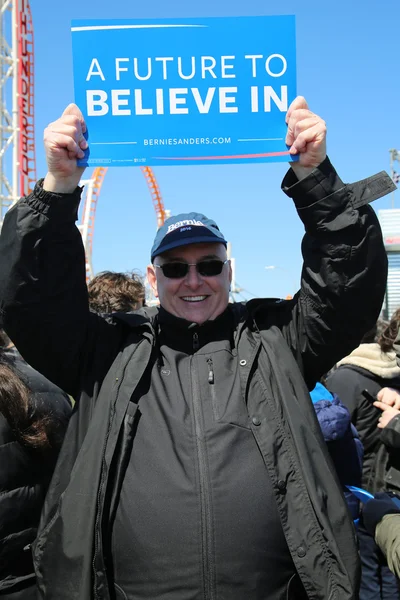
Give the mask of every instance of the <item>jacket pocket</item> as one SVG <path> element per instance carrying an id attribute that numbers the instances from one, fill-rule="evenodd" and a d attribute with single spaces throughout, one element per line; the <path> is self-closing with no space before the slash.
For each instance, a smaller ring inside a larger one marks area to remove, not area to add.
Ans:
<path id="1" fill-rule="evenodd" d="M 290 579 L 287 588 L 286 596 L 286 600 L 308 600 L 308 597 L 301 582 L 299 575 L 296 572 Z"/>
<path id="2" fill-rule="evenodd" d="M 385 489 L 395 489 L 396 491 L 400 491 L 400 471 L 394 467 L 390 467 L 386 473 L 385 476 L 384 481 L 385 485 Z"/>
<path id="3" fill-rule="evenodd" d="M 118 505 L 120 493 L 125 475 L 126 470 L 128 466 L 132 450 L 133 442 L 137 427 L 141 414 L 136 404 L 130 401 L 128 405 L 124 419 L 121 426 L 116 447 L 114 456 L 111 464 L 109 473 L 108 490 L 106 494 L 109 503 L 108 507 L 109 511 L 108 523 L 109 521 L 109 535 L 110 535 Z"/>
<path id="4" fill-rule="evenodd" d="M 207 367 L 207 379 L 214 420 L 218 422 L 231 424 L 239 426 L 243 428 L 250 429 L 248 411 L 243 399 L 239 374 L 238 369 L 237 357 L 226 351 L 218 351 L 211 356 L 207 355 L 205 359 Z"/>

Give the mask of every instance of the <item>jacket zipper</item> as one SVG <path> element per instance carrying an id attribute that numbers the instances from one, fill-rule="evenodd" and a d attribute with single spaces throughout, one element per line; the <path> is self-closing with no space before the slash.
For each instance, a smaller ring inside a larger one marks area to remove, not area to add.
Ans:
<path id="1" fill-rule="evenodd" d="M 192 392 L 194 413 L 196 445 L 199 468 L 200 491 L 202 531 L 202 558 L 204 590 L 204 600 L 215 600 L 214 585 L 214 572 L 212 534 L 213 536 L 212 523 L 210 489 L 205 443 L 203 432 L 201 401 L 198 380 L 198 373 L 192 356 L 191 358 L 191 368 Z"/>
<path id="2" fill-rule="evenodd" d="M 193 350 L 197 351 L 199 348 L 199 338 L 198 333 L 195 332 L 193 335 Z"/>
<path id="3" fill-rule="evenodd" d="M 210 384 L 214 384 L 214 376 L 213 363 L 211 358 L 209 358 L 208 357 L 207 362 L 209 368 L 208 379 L 208 383 Z"/>
<path id="4" fill-rule="evenodd" d="M 208 375 L 208 383 L 210 384 L 211 400 L 214 417 L 218 422 L 220 418 L 218 410 L 218 405 L 215 390 L 215 379 L 213 366 L 213 362 L 211 358 L 207 358 L 206 361 L 208 365 L 209 370 Z"/>

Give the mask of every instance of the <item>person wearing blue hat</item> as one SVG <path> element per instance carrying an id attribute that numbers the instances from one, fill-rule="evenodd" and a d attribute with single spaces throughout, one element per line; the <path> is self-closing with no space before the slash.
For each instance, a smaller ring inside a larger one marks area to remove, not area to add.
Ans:
<path id="1" fill-rule="evenodd" d="M 232 273 L 226 250 L 226 240 L 214 221 L 194 211 L 170 218 L 156 234 L 147 276 L 161 307 L 108 315 L 93 314 L 88 307 L 83 246 L 75 221 L 81 193 L 78 184 L 83 171 L 76 164 L 86 147 L 84 118 L 76 105 L 71 105 L 44 133 L 48 172 L 31 193 L 7 212 L 0 239 L 0 310 L 5 328 L 25 358 L 77 400 L 48 495 L 33 553 L 40 598 L 62 600 L 192 600 L 226 598 L 233 600 L 352 600 L 357 597 L 360 571 L 353 526 L 308 393 L 335 362 L 357 345 L 378 316 L 385 290 L 387 261 L 377 217 L 367 203 L 394 189 L 388 174 L 382 173 L 354 185 L 343 184 L 326 155 L 326 126 L 322 119 L 310 111 L 303 97 L 296 98 L 287 112 L 287 146 L 296 157 L 283 181 L 282 190 L 292 199 L 305 228 L 301 289 L 292 300 L 255 299 L 245 303 L 228 303 Z"/>
<path id="2" fill-rule="evenodd" d="M 151 252 L 152 265 L 148 267 L 147 276 L 162 307 L 171 314 L 199 324 L 214 319 L 224 312 L 229 302 L 229 292 L 232 275 L 231 267 L 226 253 L 227 242 L 214 221 L 199 213 L 186 213 L 169 218 L 157 232 Z"/>

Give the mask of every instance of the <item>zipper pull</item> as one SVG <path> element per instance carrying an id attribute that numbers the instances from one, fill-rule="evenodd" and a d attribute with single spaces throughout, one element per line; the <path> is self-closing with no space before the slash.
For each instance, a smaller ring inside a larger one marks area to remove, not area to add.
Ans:
<path id="1" fill-rule="evenodd" d="M 198 333 L 195 332 L 193 335 L 193 348 L 194 350 L 198 350 L 199 348 L 199 340 Z"/>
<path id="2" fill-rule="evenodd" d="M 214 384 L 214 375 L 212 359 L 210 357 L 207 361 L 209 367 L 208 380 L 209 384 Z"/>

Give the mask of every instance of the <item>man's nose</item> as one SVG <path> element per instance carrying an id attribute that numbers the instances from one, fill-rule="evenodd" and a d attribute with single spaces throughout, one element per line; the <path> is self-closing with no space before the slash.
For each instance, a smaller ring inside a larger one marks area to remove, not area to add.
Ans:
<path id="1" fill-rule="evenodd" d="M 189 268 L 188 272 L 185 279 L 185 285 L 186 285 L 192 289 L 195 289 L 199 287 L 202 283 L 202 279 L 197 270 L 196 265 L 190 265 Z"/>

